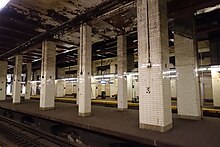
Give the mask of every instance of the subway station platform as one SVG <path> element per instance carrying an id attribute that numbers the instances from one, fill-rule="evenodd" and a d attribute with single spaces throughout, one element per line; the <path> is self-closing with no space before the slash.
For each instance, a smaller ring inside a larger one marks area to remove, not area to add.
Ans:
<path id="1" fill-rule="evenodd" d="M 68 103 L 62 103 L 56 102 L 56 106 L 54 110 L 46 111 L 39 110 L 39 103 L 36 101 L 29 100 L 31 101 L 24 101 L 20 104 L 15 105 L 10 102 L 4 101 L 0 102 L 0 107 L 31 115 L 38 117 L 55 121 L 74 126 L 89 130 L 106 134 L 139 142 L 144 144 L 160 146 L 194 146 L 192 147 L 201 146 L 219 146 L 220 140 L 219 141 L 220 131 L 219 132 L 220 124 L 220 119 L 216 118 L 210 118 L 206 117 L 199 121 L 187 120 L 180 119 L 173 115 L 173 129 L 167 132 L 163 133 L 156 132 L 147 130 L 143 130 L 138 128 L 138 110 L 130 110 L 130 109 L 125 112 L 120 112 L 115 108 L 106 107 L 98 106 L 92 106 L 92 116 L 83 118 L 77 116 L 78 109 L 77 105 Z"/>
<path id="2" fill-rule="evenodd" d="M 220 107 L 214 107 L 212 102 L 205 102 L 203 108 L 202 106 L 203 115 L 207 116 L 220 117 Z M 106 106 L 109 107 L 117 107 L 117 100 L 113 99 L 92 99 L 91 104 L 92 102 L 92 105 Z M 55 100 L 56 102 L 71 103 L 76 104 L 76 98 L 68 97 L 56 97 Z M 128 108 L 134 109 L 138 109 L 139 107 L 139 103 L 137 102 L 128 102 Z M 172 100 L 172 105 L 171 107 L 173 112 L 177 112 L 177 100 L 175 99 Z M 31 96 L 31 100 L 35 100 L 39 101 L 40 99 L 40 97 L 38 96 Z M 11 98 L 9 97 L 8 97 L 9 99 Z"/>

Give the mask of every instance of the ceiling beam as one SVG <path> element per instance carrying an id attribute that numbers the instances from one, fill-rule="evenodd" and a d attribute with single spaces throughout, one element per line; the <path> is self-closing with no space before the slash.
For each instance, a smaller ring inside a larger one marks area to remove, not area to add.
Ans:
<path id="1" fill-rule="evenodd" d="M 0 55 L 1 60 L 2 59 L 6 59 L 19 53 L 24 51 L 29 47 L 41 42 L 54 36 L 62 30 L 66 30 L 70 29 L 74 27 L 78 27 L 81 23 L 90 21 L 91 20 L 94 18 L 101 16 L 103 14 L 108 12 L 112 9 L 117 5 L 126 3 L 133 0 L 113 0 L 115 1 L 109 0 L 107 0 L 99 4 L 95 7 L 90 9 L 87 11 L 64 23 L 63 24 L 37 36 L 22 44 L 5 53 Z"/>

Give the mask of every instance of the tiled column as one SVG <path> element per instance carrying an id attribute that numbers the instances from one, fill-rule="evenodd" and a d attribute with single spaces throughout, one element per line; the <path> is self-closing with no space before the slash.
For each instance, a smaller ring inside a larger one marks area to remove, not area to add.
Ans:
<path id="1" fill-rule="evenodd" d="M 138 66 L 139 74 L 139 119 L 140 123 L 139 124 L 140 128 L 145 129 L 149 129 L 162 132 L 166 131 L 172 127 L 171 99 L 170 94 L 170 82 L 169 78 L 163 77 L 163 73 L 169 70 L 169 59 L 168 36 L 168 28 L 167 15 L 166 0 L 137 0 L 137 11 L 138 33 L 138 44 L 139 68 Z"/>
<path id="2" fill-rule="evenodd" d="M 92 82 L 91 86 L 92 90 L 91 97 L 92 99 L 96 99 L 97 95 L 96 88 L 96 81 L 94 77 L 91 77 L 91 84 Z"/>
<path id="3" fill-rule="evenodd" d="M 13 81 L 13 94 L 12 92 L 13 99 L 13 103 L 15 104 L 20 103 L 21 89 L 21 82 L 22 66 L 22 59 L 23 61 L 22 55 L 16 55 L 15 60 L 14 72 Z"/>
<path id="4" fill-rule="evenodd" d="M 92 28 L 89 26 L 85 24 L 82 24 L 80 28 L 80 48 L 79 57 L 80 55 L 79 64 L 79 84 L 79 108 L 78 115 L 83 117 L 86 116 L 90 116 L 91 114 L 91 68 L 92 54 L 91 56 L 92 50 L 92 40 L 91 36 Z"/>
<path id="5" fill-rule="evenodd" d="M 97 75 L 96 62 L 92 62 L 92 74 L 93 76 Z"/>
<path id="6" fill-rule="evenodd" d="M 12 74 L 8 74 L 10 75 L 7 74 L 7 79 L 6 82 L 8 81 L 12 84 L 7 84 L 6 89 L 6 95 L 11 95 L 12 93 L 12 88 L 13 84 L 12 83 L 13 79 L 12 78 Z"/>
<path id="7" fill-rule="evenodd" d="M 80 63 L 81 65 L 80 60 L 80 48 L 78 49 L 77 60 L 77 92 L 76 103 L 78 106 L 79 102 L 79 84 L 80 70 Z"/>
<path id="8" fill-rule="evenodd" d="M 7 75 L 7 68 L 8 62 L 6 61 L 0 61 L 0 70 L 1 68 L 0 77 L 0 100 L 5 100 L 6 96 L 6 89 Z"/>
<path id="9" fill-rule="evenodd" d="M 32 63 L 27 63 L 26 66 L 27 71 L 26 72 L 26 86 L 25 99 L 29 100 L 30 99 L 31 89 L 31 79 L 32 67 Z"/>
<path id="10" fill-rule="evenodd" d="M 213 102 L 214 106 L 220 106 L 220 68 L 218 67 L 213 66 L 216 65 L 220 65 L 220 54 L 219 50 L 220 46 L 220 39 L 218 34 L 212 34 L 216 36 L 214 36 L 210 35 L 209 38 L 210 38 L 209 41 L 211 57 L 211 65 L 213 65 L 212 69 L 211 67 L 212 83 L 212 88 L 213 98 Z M 217 36 L 219 37 L 216 37 Z"/>
<path id="11" fill-rule="evenodd" d="M 123 109 L 127 109 L 128 106 L 127 101 L 127 80 L 126 76 L 127 72 L 127 44 L 126 37 L 125 35 L 121 35 L 117 37 L 117 60 L 118 80 L 118 109 L 123 110 Z"/>
<path id="12" fill-rule="evenodd" d="M 40 109 L 45 110 L 53 109 L 54 108 L 55 90 L 55 71 L 56 53 L 56 45 L 54 42 L 48 41 L 44 41 L 42 45 L 42 53 L 41 78 L 41 83 L 40 102 Z"/>
<path id="13" fill-rule="evenodd" d="M 33 81 L 37 81 L 38 80 L 37 77 L 37 72 L 33 72 Z"/>
<path id="14" fill-rule="evenodd" d="M 94 62 L 92 62 L 92 74 L 91 81 L 92 85 L 91 86 L 92 90 L 91 97 L 92 99 L 96 99 L 97 95 L 96 90 L 96 79 L 94 77 L 96 74 L 96 63 Z"/>
<path id="15" fill-rule="evenodd" d="M 62 80 L 57 80 L 55 81 L 56 93 L 56 97 L 63 97 L 64 95 L 64 81 Z"/>
<path id="16" fill-rule="evenodd" d="M 194 40 L 180 35 L 175 34 L 174 38 L 175 42 L 175 55 L 176 61 L 177 79 L 176 83 L 177 87 L 177 103 L 178 113 L 181 117 L 189 119 L 200 119 L 201 117 L 200 99 L 199 90 L 199 86 L 197 70 L 197 57 L 195 45 Z"/>
<path id="17" fill-rule="evenodd" d="M 219 108 L 220 104 L 220 68 L 213 68 L 211 69 L 212 79 L 212 84 L 213 100 L 214 106 L 218 106 Z"/>
<path id="18" fill-rule="evenodd" d="M 129 101 L 131 101 L 133 97 L 132 92 L 133 94 L 133 88 L 132 75 L 127 75 L 127 97 Z"/>
<path id="19" fill-rule="evenodd" d="M 110 97 L 111 97 L 116 94 L 117 94 L 117 89 L 115 76 L 111 78 L 112 83 L 110 85 Z M 115 63 L 112 63 L 110 66 L 110 72 L 111 74 L 115 74 L 116 72 Z"/>

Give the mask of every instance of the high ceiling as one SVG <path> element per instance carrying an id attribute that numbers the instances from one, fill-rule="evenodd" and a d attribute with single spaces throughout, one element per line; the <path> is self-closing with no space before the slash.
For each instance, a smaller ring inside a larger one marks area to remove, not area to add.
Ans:
<path id="1" fill-rule="evenodd" d="M 57 67 L 63 67 L 73 65 L 77 63 L 77 49 L 79 45 L 79 26 L 71 22 L 72 27 L 68 26 L 68 29 L 58 27 L 67 22 L 73 20 L 81 16 L 92 9 L 92 13 L 84 16 L 93 16 L 90 20 L 85 18 L 92 27 L 93 31 L 92 39 L 93 43 L 93 60 L 97 60 L 103 58 L 112 57 L 116 56 L 116 37 L 119 33 L 126 32 L 128 35 L 128 48 L 131 52 L 137 48 L 137 44 L 136 23 L 136 2 L 131 0 L 94 0 L 90 1 L 86 0 L 38 0 L 34 1 L 26 0 L 11 0 L 7 6 L 0 12 L 0 55 L 8 60 L 13 65 L 14 60 L 13 56 L 18 53 L 21 44 L 31 40 L 31 38 L 37 36 L 42 40 L 41 34 L 47 32 L 57 27 L 56 31 L 50 39 L 57 42 Z M 176 19 L 188 21 L 181 18 L 186 18 L 197 10 L 211 6 L 214 6 L 220 3 L 218 0 L 186 0 L 182 1 L 176 0 L 168 0 L 168 14 L 169 20 L 170 38 L 172 38 L 172 31 Z M 218 9 L 211 12 L 198 15 L 196 19 L 198 39 L 203 40 L 208 39 L 209 33 L 214 31 L 218 31 L 220 27 L 220 12 Z M 27 49 L 23 46 L 22 53 L 24 56 L 24 62 L 33 62 L 34 68 L 40 68 L 41 50 L 41 40 L 38 41 L 27 45 Z M 98 6 L 106 2 L 113 3 L 119 3 L 112 7 L 105 6 L 108 10 Z M 188 29 L 186 24 L 180 27 L 180 33 L 184 33 Z M 11 50 L 10 55 L 6 53 Z M 123 4 L 118 2 L 123 1 Z"/>

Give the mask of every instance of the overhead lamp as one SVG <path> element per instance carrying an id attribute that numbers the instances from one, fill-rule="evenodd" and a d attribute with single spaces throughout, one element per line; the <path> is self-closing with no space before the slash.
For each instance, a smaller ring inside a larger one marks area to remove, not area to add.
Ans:
<path id="1" fill-rule="evenodd" d="M 204 71 L 208 70 L 208 68 L 199 68 L 198 71 Z"/>
<path id="2" fill-rule="evenodd" d="M 7 4 L 10 0 L 1 0 L 0 3 L 0 10 L 2 10 Z"/>

